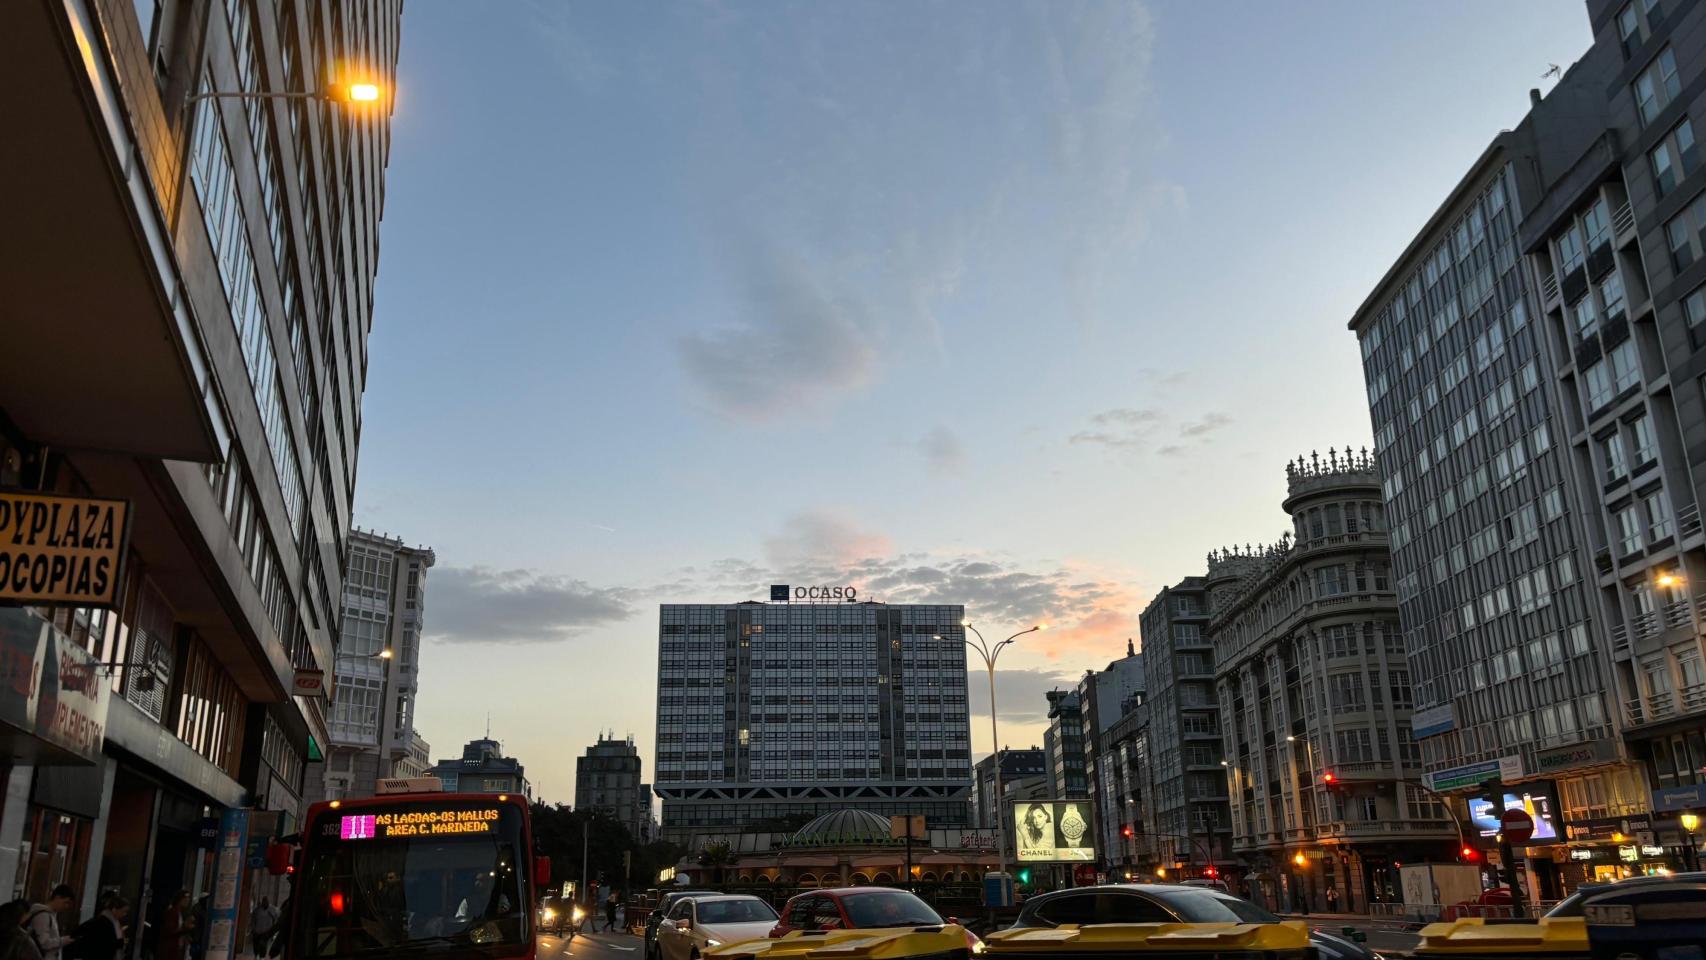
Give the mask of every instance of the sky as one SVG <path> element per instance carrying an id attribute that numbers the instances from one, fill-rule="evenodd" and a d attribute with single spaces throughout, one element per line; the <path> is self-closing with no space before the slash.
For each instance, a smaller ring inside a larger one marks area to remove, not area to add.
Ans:
<path id="1" fill-rule="evenodd" d="M 572 803 L 574 760 L 603 731 L 632 736 L 652 769 L 658 603 L 763 600 L 769 583 L 850 584 L 874 600 L 957 602 L 987 635 L 1048 623 L 1001 657 L 997 701 L 1004 745 L 1041 744 L 1046 692 L 1122 655 L 1144 606 L 1162 586 L 1203 572 L 1209 549 L 1270 541 L 1283 531 L 1284 463 L 1301 454 L 1368 445 L 1371 433 L 1350 315 L 1493 135 L 1518 123 L 1551 64 L 1568 67 L 1592 39 L 1578 0 L 1046 2 L 420 2 L 405 9 L 357 490 L 357 524 L 433 547 L 416 726 L 443 758 L 487 730 L 525 763 L 538 796 Z M 971 683 L 973 755 L 990 749 L 982 671 Z"/>

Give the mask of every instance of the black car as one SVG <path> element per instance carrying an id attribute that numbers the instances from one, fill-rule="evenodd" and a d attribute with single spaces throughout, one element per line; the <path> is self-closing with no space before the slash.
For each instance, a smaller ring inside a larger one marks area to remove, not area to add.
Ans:
<path id="1" fill-rule="evenodd" d="M 707 890 L 671 890 L 661 894 L 658 903 L 647 916 L 644 932 L 644 957 L 648 960 L 656 960 L 658 927 L 663 917 L 681 900 L 697 896 L 721 895 L 719 891 Z"/>
<path id="2" fill-rule="evenodd" d="M 1170 884 L 1123 884 L 1075 888 L 1036 895 L 1027 900 L 1015 924 L 1014 928 L 1053 927 L 1066 924 L 1204 922 L 1277 923 L 1282 919 L 1257 905 L 1215 888 Z M 1322 960 L 1376 960 L 1377 955 L 1362 945 L 1312 929 L 1310 939 Z"/>
<path id="3" fill-rule="evenodd" d="M 1706 872 L 1686 872 L 1662 876 L 1636 876 L 1608 883 L 1585 884 L 1545 913 L 1546 917 L 1583 917 L 1583 903 L 1593 896 L 1614 888 L 1625 889 L 1629 886 L 1640 886 L 1679 883 L 1706 883 Z"/>

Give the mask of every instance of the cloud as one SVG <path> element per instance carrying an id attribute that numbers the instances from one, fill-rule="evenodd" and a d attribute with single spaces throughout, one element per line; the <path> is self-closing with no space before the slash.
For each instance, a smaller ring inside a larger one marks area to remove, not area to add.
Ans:
<path id="1" fill-rule="evenodd" d="M 1186 446 L 1175 444 L 1170 444 L 1159 448 L 1156 452 L 1159 456 L 1173 457 L 1180 456 L 1187 452 Z"/>
<path id="2" fill-rule="evenodd" d="M 937 426 L 914 443 L 917 451 L 924 459 L 930 474 L 937 476 L 959 475 L 965 465 L 966 455 L 963 445 L 956 434 L 944 426 Z"/>
<path id="3" fill-rule="evenodd" d="M 681 360 L 691 382 L 714 409 L 732 418 L 756 421 L 769 419 L 830 394 L 864 385 L 873 374 L 877 354 L 867 305 L 853 292 L 836 290 L 805 261 L 779 250 L 748 250 L 738 321 L 712 330 L 687 334 L 678 343 Z"/>
<path id="4" fill-rule="evenodd" d="M 1069 689 L 1077 685 L 1079 677 L 1043 669 L 996 669 L 996 694 L 1002 724 L 1027 725 L 1047 724 L 1047 692 L 1057 689 Z M 990 712 L 987 671 L 981 668 L 968 671 L 968 704 L 972 716 L 987 718 Z M 1010 742 L 1004 745 L 1021 748 L 1029 744 Z"/>
<path id="5" fill-rule="evenodd" d="M 1181 426 L 1179 433 L 1181 437 L 1192 438 L 1201 437 L 1218 430 L 1232 423 L 1232 419 L 1225 415 L 1217 413 L 1208 413 L 1198 420 L 1186 423 Z"/>
<path id="6" fill-rule="evenodd" d="M 1091 428 L 1074 433 L 1067 440 L 1072 445 L 1089 444 L 1099 445 L 1117 449 L 1137 448 L 1163 419 L 1163 414 L 1158 410 L 1147 408 L 1112 408 L 1091 416 Z"/>
<path id="7" fill-rule="evenodd" d="M 780 573 L 801 573 L 817 570 L 843 568 L 891 552 L 892 546 L 885 536 L 858 530 L 847 520 L 829 511 L 818 510 L 793 514 L 785 521 L 782 531 L 764 541 L 765 554 L 773 569 Z"/>
<path id="8" fill-rule="evenodd" d="M 438 568 L 430 573 L 428 585 L 429 605 L 424 634 L 432 639 L 456 643 L 547 643 L 567 640 L 593 627 L 627 620 L 636 613 L 637 592 L 627 588 L 599 588 L 579 580 L 527 570 L 497 570 L 480 566 Z"/>

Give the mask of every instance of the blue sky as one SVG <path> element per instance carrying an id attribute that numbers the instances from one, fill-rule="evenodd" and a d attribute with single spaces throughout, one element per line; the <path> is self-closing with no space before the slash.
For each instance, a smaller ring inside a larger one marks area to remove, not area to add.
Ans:
<path id="1" fill-rule="evenodd" d="M 357 522 L 435 547 L 418 724 L 442 756 L 491 725 L 549 800 L 571 801 L 574 759 L 602 728 L 634 733 L 650 770 L 657 602 L 755 599 L 769 582 L 850 582 L 877 599 L 965 602 L 974 621 L 1007 633 L 1042 619 L 1055 627 L 1002 660 L 1003 741 L 1040 743 L 1042 690 L 1120 655 L 1144 604 L 1161 585 L 1200 571 L 1209 548 L 1271 539 L 1282 530 L 1283 463 L 1301 452 L 1369 441 L 1350 313 L 1492 135 L 1517 123 L 1550 63 L 1567 67 L 1590 41 L 1585 7 L 1571 0 L 1478 2 L 576 3 L 501 4 L 413 3 L 406 9 L 357 497 Z"/>

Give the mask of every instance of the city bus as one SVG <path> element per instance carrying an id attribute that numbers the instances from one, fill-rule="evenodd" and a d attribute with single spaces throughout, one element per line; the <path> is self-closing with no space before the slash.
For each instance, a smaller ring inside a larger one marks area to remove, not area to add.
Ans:
<path id="1" fill-rule="evenodd" d="M 310 806 L 294 849 L 275 850 L 270 858 L 285 861 L 293 879 L 281 946 L 286 960 L 344 960 L 424 955 L 491 960 L 534 957 L 538 932 L 533 906 L 549 881 L 549 858 L 533 858 L 529 805 L 520 795 L 446 793 L 436 778 L 381 781 L 382 794 L 371 798 L 323 802 Z"/>

